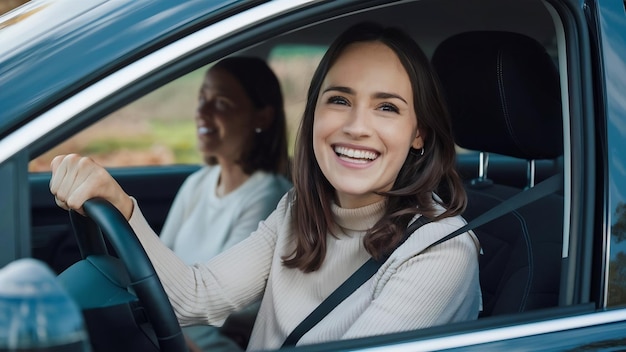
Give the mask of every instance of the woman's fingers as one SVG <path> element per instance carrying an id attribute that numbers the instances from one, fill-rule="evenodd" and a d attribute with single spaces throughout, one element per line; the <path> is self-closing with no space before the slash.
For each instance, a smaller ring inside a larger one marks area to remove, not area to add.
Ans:
<path id="1" fill-rule="evenodd" d="M 81 170 L 79 162 L 83 157 L 73 154 L 69 155 L 59 156 L 55 157 L 51 163 L 52 174 L 50 182 L 50 191 L 55 197 L 55 201 L 57 205 L 66 210 L 73 209 L 82 213 L 82 203 L 80 199 L 81 195 L 75 191 L 79 188 L 86 178 L 88 170 Z"/>
<path id="2" fill-rule="evenodd" d="M 55 196 L 55 201 L 56 205 L 62 208 L 62 209 L 69 210 L 69 208 L 65 202 L 60 200 Z"/>
<path id="3" fill-rule="evenodd" d="M 67 155 L 62 161 L 57 170 L 59 177 L 56 182 L 57 187 L 56 191 L 56 195 L 58 199 L 66 203 L 67 206 L 71 209 L 78 210 L 82 207 L 82 203 L 76 207 L 72 207 L 72 204 L 69 203 L 69 198 L 74 196 L 74 192 L 77 187 L 80 186 L 80 182 L 77 178 L 80 176 L 79 172 L 84 172 L 78 169 L 76 164 L 80 157 L 76 155 Z"/>
<path id="4" fill-rule="evenodd" d="M 62 205 L 59 202 L 63 204 L 65 203 L 63 198 L 59 193 L 59 189 L 64 178 L 66 174 L 66 168 L 61 165 L 65 157 L 66 156 L 56 156 L 51 163 L 52 175 L 50 181 L 50 190 L 57 200 L 57 204 Z"/>
<path id="5" fill-rule="evenodd" d="M 55 157 L 51 163 L 52 171 L 52 175 L 50 183 L 50 191 L 55 197 L 55 203 L 64 209 L 73 209 L 83 214 L 82 206 L 85 201 L 91 198 L 105 196 L 103 197 L 108 198 L 107 190 L 111 188 L 109 185 L 115 182 L 106 170 L 89 158 L 74 154 Z"/>
<path id="6" fill-rule="evenodd" d="M 85 201 L 92 198 L 102 196 L 102 185 L 108 182 L 114 182 L 112 179 L 109 181 L 107 172 L 97 172 L 100 170 L 104 171 L 104 169 L 89 158 L 76 156 L 72 156 L 68 158 L 67 168 L 68 168 L 65 179 L 60 190 L 66 194 L 65 201 L 70 209 L 74 209 L 82 213 L 82 206 Z"/>
<path id="7" fill-rule="evenodd" d="M 131 199 L 113 178 L 105 169 L 90 158 L 74 154 L 56 156 L 51 163 L 52 175 L 50 182 L 50 191 L 55 197 L 55 201 L 57 205 L 64 209 L 73 209 L 84 215 L 82 207 L 85 201 L 97 197 L 101 197 L 107 200 L 115 206 L 125 217 L 128 220 L 132 214 L 133 207 L 133 203 Z"/>

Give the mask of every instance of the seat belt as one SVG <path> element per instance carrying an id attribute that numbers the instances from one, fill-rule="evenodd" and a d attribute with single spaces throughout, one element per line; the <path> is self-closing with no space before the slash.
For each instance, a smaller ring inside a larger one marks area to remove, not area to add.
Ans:
<path id="1" fill-rule="evenodd" d="M 387 258 L 377 261 L 371 258 L 366 262 L 334 291 L 292 331 L 283 343 L 282 347 L 295 346 L 299 339 L 337 306 L 374 275 Z M 563 175 L 559 173 L 539 183 L 532 188 L 523 191 L 511 197 L 472 220 L 464 226 L 433 243 L 420 252 L 426 251 L 430 248 L 487 223 L 517 209 L 558 191 L 563 188 Z M 403 240 L 400 245 L 413 233 L 420 227 L 432 221 L 422 215 L 408 227 Z"/>

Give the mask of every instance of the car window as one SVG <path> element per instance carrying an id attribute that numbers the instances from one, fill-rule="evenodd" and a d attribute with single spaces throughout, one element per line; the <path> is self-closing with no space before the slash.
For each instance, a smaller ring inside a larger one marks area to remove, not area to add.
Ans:
<path id="1" fill-rule="evenodd" d="M 4 14 L 22 5 L 27 2 L 29 1 L 27 0 L 15 0 L 13 1 L 4 1 L 0 2 L 0 15 Z"/>
<path id="2" fill-rule="evenodd" d="M 270 66 L 275 72 L 279 79 L 284 98 L 287 123 L 289 150 L 290 155 L 293 155 L 293 147 L 295 140 L 298 127 L 305 107 L 307 90 L 315 69 L 322 57 L 326 49 L 326 46 L 302 45 L 278 45 L 273 48 L 270 53 L 268 58 L 268 62 Z"/>
<path id="3" fill-rule="evenodd" d="M 50 170 L 50 163 L 53 157 L 60 154 L 75 153 L 91 157 L 103 166 L 116 167 L 191 164 L 198 164 L 202 162 L 200 155 L 196 150 L 195 123 L 193 119 L 197 98 L 197 92 L 205 72 L 212 65 L 209 64 L 175 80 L 116 111 L 32 160 L 29 165 L 29 172 L 41 172 Z M 325 46 L 281 45 L 272 49 L 267 59 L 270 66 L 278 76 L 284 96 L 290 155 L 293 150 L 293 145 L 305 103 L 308 85 L 315 69 L 325 50 Z"/>
<path id="4" fill-rule="evenodd" d="M 621 176 L 615 181 L 610 184 L 611 204 L 610 249 L 610 259 L 608 277 L 608 300 L 607 305 L 612 306 L 626 306 L 626 196 L 618 190 L 618 185 L 623 184 L 625 172 L 624 171 L 624 160 L 619 148 L 614 148 L 615 156 L 609 158 L 613 160 L 608 167 L 620 170 L 614 173 Z M 623 90 L 624 84 L 623 75 L 625 67 L 622 61 L 621 66 L 613 69 L 622 74 L 611 74 L 612 79 L 606 84 L 617 90 Z M 623 146 L 622 128 L 615 130 L 608 128 L 608 138 L 618 145 Z M 617 110 L 623 117 L 624 105 L 622 100 L 619 104 L 621 108 Z M 626 12 L 620 14 L 622 21 L 626 20 Z M 626 11 L 626 1 L 624 1 L 624 8 Z M 622 43 L 624 38 L 622 33 Z"/>
<path id="5" fill-rule="evenodd" d="M 576 58 L 571 58 L 561 20 L 548 2 L 538 1 L 500 3 L 496 1 L 471 1 L 454 7 L 435 5 L 436 1 L 410 1 L 358 12 L 359 19 L 375 18 L 408 28 L 430 58 L 442 42 L 456 34 L 473 31 L 498 31 L 522 34 L 537 40 L 549 55 L 557 69 L 561 86 L 562 113 L 557 116 L 564 133 L 564 153 L 557 158 L 533 161 L 490 153 L 479 155 L 480 150 L 457 147 L 461 175 L 466 183 L 479 191 L 482 186 L 475 183 L 479 172 L 479 157 L 487 166 L 486 177 L 504 185 L 522 190 L 529 187 L 531 173 L 538 178 L 532 182 L 536 184 L 554 174 L 563 173 L 566 187 L 559 193 L 565 200 L 557 206 L 538 211 L 564 210 L 556 219 L 564 228 L 553 231 L 562 242 L 557 242 L 557 256 L 564 266 L 554 280 L 563 290 L 579 284 L 574 270 L 590 272 L 592 257 L 576 253 L 592 249 L 578 249 L 569 243 L 576 241 L 578 246 L 592 235 L 577 228 L 580 202 L 588 196 L 573 195 L 571 184 L 580 184 L 581 174 L 577 169 L 583 157 L 571 152 L 578 147 L 577 133 L 571 133 L 571 120 L 582 119 L 572 107 L 577 105 L 575 89 L 570 91 L 580 77 L 570 77 L 578 72 L 567 67 L 577 63 Z M 135 100 L 105 117 L 88 117 L 89 121 L 98 121 L 43 153 L 29 163 L 29 171 L 35 174 L 48 171 L 52 156 L 71 152 L 89 156 L 108 168 L 117 168 L 174 165 L 198 165 L 203 162 L 196 148 L 196 127 L 193 119 L 199 86 L 206 70 L 212 64 L 205 60 L 194 58 L 193 70 L 184 68 L 185 74 L 176 74 L 174 80 Z M 264 58 L 279 78 L 284 96 L 287 121 L 289 152 L 292 157 L 296 135 L 304 108 L 310 79 L 330 40 L 354 18 L 342 14 L 337 17 L 292 28 L 250 44 L 250 39 L 242 40 L 243 50 L 238 43 L 228 50 L 200 48 L 211 61 L 221 59 L 224 55 L 253 54 Z M 626 205 L 616 197 L 617 206 L 611 213 L 611 240 L 606 259 L 609 263 L 606 275 L 606 302 L 593 302 L 597 297 L 578 298 L 579 292 L 566 291 L 555 306 L 571 308 L 581 302 L 600 307 L 626 305 L 626 283 L 623 273 L 626 266 Z M 144 202 L 146 217 L 158 218 L 153 199 L 139 194 L 135 196 Z M 402 22 L 397 14 L 410 12 L 420 19 Z M 261 24 L 257 33 L 263 33 L 267 24 Z M 308 44 L 301 44 L 297 38 L 305 38 Z M 152 197 L 154 188 L 145 186 Z M 148 182 L 138 172 L 137 179 Z M 34 224 L 42 218 L 33 215 Z M 464 60 L 459 56 L 455 58 L 459 63 Z M 167 209 L 168 203 L 158 211 Z M 39 239 L 36 229 L 34 238 Z"/>
<path id="6" fill-rule="evenodd" d="M 195 151 L 195 131 L 193 116 L 197 95 L 197 88 L 202 78 L 203 70 L 196 70 L 164 86 L 120 109 L 66 140 L 32 161 L 29 166 L 30 171 L 48 171 L 51 159 L 57 154 L 76 153 L 83 154 L 91 157 L 106 167 L 161 165 L 197 163 L 201 160 Z"/>

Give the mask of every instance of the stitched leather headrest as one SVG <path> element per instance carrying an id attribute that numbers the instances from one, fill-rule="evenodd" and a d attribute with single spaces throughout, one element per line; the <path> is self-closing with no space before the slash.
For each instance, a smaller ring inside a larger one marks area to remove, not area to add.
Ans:
<path id="1" fill-rule="evenodd" d="M 441 79 L 452 117 L 455 140 L 458 145 L 468 149 L 496 153 L 526 159 L 547 159 L 559 157 L 563 152 L 562 122 L 559 77 L 554 63 L 542 45 L 527 36 L 510 32 L 476 31 L 456 35 L 442 42 L 433 54 L 432 63 Z"/>

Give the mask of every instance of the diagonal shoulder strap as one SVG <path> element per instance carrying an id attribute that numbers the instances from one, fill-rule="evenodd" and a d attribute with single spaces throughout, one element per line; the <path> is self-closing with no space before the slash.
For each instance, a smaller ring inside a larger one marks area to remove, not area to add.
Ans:
<path id="1" fill-rule="evenodd" d="M 293 346 L 298 342 L 300 338 L 372 276 L 380 267 L 384 261 L 377 261 L 372 258 L 365 263 L 352 275 L 345 281 L 294 329 L 283 343 L 282 347 Z M 541 182 L 534 187 L 519 193 L 479 216 L 464 226 L 426 247 L 424 251 L 432 247 L 480 226 L 559 190 L 563 188 L 563 174 L 557 174 Z M 420 227 L 430 222 L 432 220 L 422 216 L 408 227 L 403 241 Z"/>
<path id="2" fill-rule="evenodd" d="M 334 291 L 312 312 L 292 331 L 284 342 L 282 347 L 291 346 L 295 345 L 299 339 L 338 305 L 343 301 L 365 282 L 374 275 L 374 274 L 386 260 L 377 261 L 373 258 L 370 258 Z M 403 241 L 420 227 L 432 221 L 422 215 L 408 227 L 404 237 Z"/>
<path id="3" fill-rule="evenodd" d="M 519 193 L 506 200 L 477 217 L 462 227 L 444 237 L 428 246 L 425 250 L 446 241 L 463 233 L 467 232 L 498 218 L 504 215 L 560 190 L 563 188 L 563 175 L 559 173 L 539 183 L 533 187 Z"/>

